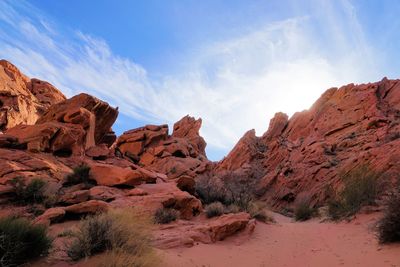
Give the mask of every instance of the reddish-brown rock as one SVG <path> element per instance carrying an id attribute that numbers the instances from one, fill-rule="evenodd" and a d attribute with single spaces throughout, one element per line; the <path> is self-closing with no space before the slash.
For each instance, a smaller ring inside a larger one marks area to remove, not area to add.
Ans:
<path id="1" fill-rule="evenodd" d="M 179 211 L 182 219 L 190 219 L 202 211 L 202 206 L 200 200 L 186 192 L 181 191 L 177 188 L 175 183 L 171 182 L 170 183 L 148 184 L 144 184 L 138 187 L 144 191 L 146 195 L 129 195 L 123 198 L 119 198 L 109 203 L 113 207 L 141 207 L 145 211 L 153 215 L 157 209 L 162 207 L 175 209 Z"/>
<path id="2" fill-rule="evenodd" d="M 57 104 L 51 106 L 39 119 L 36 124 L 41 124 L 55 121 L 64 123 L 80 125 L 86 132 L 86 148 L 99 144 L 104 143 L 104 137 L 111 132 L 110 130 L 118 115 L 117 109 L 111 107 L 107 103 L 87 94 L 82 93 Z"/>
<path id="3" fill-rule="evenodd" d="M 0 131 L 3 131 L 20 124 L 34 124 L 41 115 L 52 105 L 66 99 L 62 93 L 49 83 L 36 79 L 30 79 L 21 73 L 16 67 L 6 60 L 0 60 Z"/>
<path id="4" fill-rule="evenodd" d="M 181 176 L 191 176 L 193 179 L 198 173 L 203 173 L 209 169 L 211 164 L 206 158 L 204 149 L 206 145 L 203 138 L 199 135 L 199 131 L 201 124 L 201 119 L 196 120 L 192 117 L 186 116 L 174 125 L 174 131 L 172 135 L 168 135 L 168 125 L 150 125 L 125 132 L 122 136 L 119 137 L 116 143 L 116 150 L 121 152 L 122 155 L 134 162 L 146 168 L 166 175 L 171 179 L 179 178 Z"/>
<path id="5" fill-rule="evenodd" d="M 107 211 L 109 207 L 107 203 L 103 201 L 97 200 L 88 200 L 90 201 L 83 202 L 69 206 L 65 207 L 64 209 L 67 214 L 82 214 L 80 215 L 89 214 L 94 214 L 99 212 L 103 212 Z"/>
<path id="6" fill-rule="evenodd" d="M 142 183 L 155 183 L 157 179 L 157 174 L 143 169 L 138 167 L 137 169 L 133 169 L 130 167 L 121 167 L 103 163 L 94 163 L 90 165 L 92 178 L 96 181 L 98 185 L 112 186 L 123 185 L 133 186 L 138 185 Z"/>
<path id="7" fill-rule="evenodd" d="M 34 220 L 34 223 L 37 224 L 49 225 L 54 222 L 62 219 L 63 218 L 64 218 L 66 212 L 65 212 L 64 208 L 60 207 L 55 207 L 57 208 L 51 208 L 47 210 L 41 215 Z"/>
<path id="8" fill-rule="evenodd" d="M 169 248 L 186 246 L 187 247 L 193 246 L 195 242 L 199 242 L 207 244 L 222 240 L 246 229 L 247 227 L 250 233 L 254 228 L 255 222 L 251 220 L 249 215 L 246 213 L 238 213 L 234 214 L 228 214 L 217 217 L 207 221 L 199 221 L 193 222 L 179 221 L 171 225 L 163 227 L 156 231 L 155 231 L 153 243 L 157 248 Z"/>
<path id="9" fill-rule="evenodd" d="M 189 142 L 197 152 L 205 156 L 205 151 L 206 143 L 199 133 L 202 123 L 202 122 L 201 118 L 197 120 L 194 118 L 187 115 L 179 121 L 174 124 L 172 136 L 175 137 L 179 138 L 183 138 L 189 141 Z"/>

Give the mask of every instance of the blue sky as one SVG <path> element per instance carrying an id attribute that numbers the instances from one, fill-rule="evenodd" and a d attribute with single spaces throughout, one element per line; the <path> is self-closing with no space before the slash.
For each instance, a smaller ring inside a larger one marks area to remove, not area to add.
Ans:
<path id="1" fill-rule="evenodd" d="M 287 0 L 265 1 L 207 0 L 203 1 L 185 0 L 148 0 L 144 1 L 112 0 L 39 0 L 23 1 L 0 0 L 0 57 L 11 61 L 27 74 L 51 82 L 69 96 L 82 92 L 90 93 L 119 107 L 121 114 L 114 128 L 118 133 L 146 124 L 172 124 L 187 114 L 203 119 L 202 133 L 208 143 L 207 154 L 213 160 L 221 159 L 247 130 L 255 128 L 258 135 L 262 135 L 275 112 L 282 111 L 290 114 L 308 108 L 326 89 L 350 83 L 375 82 L 383 77 L 398 78 L 400 69 L 400 17 L 400 2 L 387 0 L 315 0 L 305 1 Z"/>

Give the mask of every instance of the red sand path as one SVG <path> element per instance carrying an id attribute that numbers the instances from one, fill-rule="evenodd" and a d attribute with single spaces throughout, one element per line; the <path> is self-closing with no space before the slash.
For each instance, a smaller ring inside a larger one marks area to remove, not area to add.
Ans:
<path id="1" fill-rule="evenodd" d="M 278 224 L 272 225 L 258 223 L 254 233 L 248 240 L 239 243 L 240 236 L 210 245 L 200 244 L 190 248 L 173 249 L 162 251 L 166 267 L 208 266 L 213 267 L 256 267 L 260 266 L 271 267 L 278 267 L 282 266 L 293 267 L 321 266 L 325 267 L 336 266 L 361 266 L 365 267 L 400 266 L 400 244 L 383 246 L 378 243 L 373 230 L 378 214 L 372 215 L 362 215 L 350 222 L 332 223 L 333 222 L 319 223 L 318 219 L 305 222 L 292 222 L 289 218 L 279 215 L 275 215 Z"/>

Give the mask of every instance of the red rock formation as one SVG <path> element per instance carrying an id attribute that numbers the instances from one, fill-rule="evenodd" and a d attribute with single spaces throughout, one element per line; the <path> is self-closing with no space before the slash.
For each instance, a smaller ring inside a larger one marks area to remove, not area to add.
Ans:
<path id="1" fill-rule="evenodd" d="M 0 131 L 3 131 L 20 124 L 34 124 L 41 115 L 52 105 L 66 99 L 62 93 L 49 83 L 36 79 L 30 79 L 21 73 L 16 67 L 6 60 L 0 60 Z"/>
<path id="2" fill-rule="evenodd" d="M 101 145 L 105 136 L 109 135 L 111 126 L 117 118 L 118 111 L 104 102 L 86 94 L 80 94 L 50 107 L 37 121 L 35 125 L 18 125 L 6 131 L 8 135 L 16 137 L 19 143 L 27 146 L 28 151 L 35 152 L 52 152 L 58 155 L 63 154 L 71 155 L 69 154 L 79 155 L 83 154 L 85 150 L 93 151 L 93 147 L 97 145 Z M 103 147 L 103 156 L 108 154 L 104 151 L 107 147 Z"/>
<path id="3" fill-rule="evenodd" d="M 171 208 L 179 211 L 181 220 L 189 220 L 203 212 L 202 202 L 193 195 L 196 176 L 209 170 L 211 166 L 205 155 L 205 143 L 199 132 L 201 121 L 187 116 L 175 124 L 173 134 L 169 135 L 167 125 L 156 126 L 150 125 L 126 132 L 112 145 L 116 138 L 111 128 L 118 115 L 118 111 L 99 99 L 85 94 L 81 94 L 66 100 L 64 96 L 48 83 L 33 79 L 29 80 L 8 62 L 0 61 L 0 86 L 0 126 L 6 133 L 0 135 L 0 205 L 5 204 L 11 210 L 16 208 L 14 201 L 16 191 L 12 179 L 19 178 L 26 186 L 31 180 L 39 178 L 46 182 L 45 189 L 48 203 L 52 208 L 45 210 L 44 205 L 37 204 L 45 211 L 41 216 L 37 216 L 23 206 L 19 210 L 19 215 L 29 216 L 35 223 L 49 225 L 114 208 L 131 207 L 140 208 L 151 215 L 159 208 Z M 211 222 L 196 223 L 197 234 L 202 236 L 198 242 L 215 242 L 246 228 L 249 222 L 249 214 L 223 216 Z M 72 173 L 74 168 L 82 164 L 90 167 L 89 176 L 76 184 L 66 183 L 66 176 Z M 7 211 L 2 214 L 14 214 Z"/>
<path id="4" fill-rule="evenodd" d="M 199 129 L 201 125 L 201 120 L 196 120 L 192 117 L 186 116 L 174 125 L 174 131 L 172 135 L 168 135 L 168 125 L 159 125 L 161 126 L 150 125 L 125 132 L 122 136 L 119 137 L 116 143 L 116 148 L 125 158 L 129 158 L 134 162 L 147 168 L 167 175 L 171 180 L 183 176 L 189 176 L 193 178 L 198 174 L 206 171 L 210 164 L 205 155 L 204 149 L 206 145 L 203 138 L 199 134 Z"/>
<path id="5" fill-rule="evenodd" d="M 299 194 L 306 194 L 310 196 L 313 204 L 323 204 L 326 198 L 326 186 L 331 185 L 336 189 L 340 184 L 339 172 L 348 171 L 363 164 L 367 164 L 374 170 L 382 172 L 384 176 L 392 176 L 400 171 L 400 80 L 383 80 L 377 83 L 357 85 L 352 84 L 344 86 L 339 89 L 333 88 L 326 91 L 314 105 L 308 110 L 294 114 L 288 121 L 285 114 L 279 113 L 272 119 L 268 131 L 261 137 L 255 137 L 254 132 L 248 132 L 239 142 L 226 158 L 218 164 L 217 170 L 239 170 L 244 167 L 263 165 L 264 177 L 260 180 L 259 189 L 265 200 L 275 207 L 290 206 Z"/>

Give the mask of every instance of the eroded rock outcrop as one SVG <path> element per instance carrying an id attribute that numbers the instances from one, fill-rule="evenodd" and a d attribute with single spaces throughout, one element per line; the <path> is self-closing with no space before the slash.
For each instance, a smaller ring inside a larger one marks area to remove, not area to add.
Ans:
<path id="1" fill-rule="evenodd" d="M 252 166 L 261 166 L 265 176 L 260 179 L 258 189 L 262 198 L 277 208 L 290 207 L 298 195 L 306 195 L 312 198 L 312 204 L 323 204 L 327 196 L 326 192 L 327 185 L 336 188 L 340 186 L 340 172 L 346 172 L 361 165 L 366 164 L 376 171 L 382 172 L 382 177 L 394 177 L 400 170 L 400 80 L 389 80 L 385 78 L 381 82 L 359 85 L 349 84 L 338 89 L 334 88 L 327 90 L 313 106 L 308 110 L 296 113 L 288 120 L 285 114 L 279 113 L 271 120 L 269 130 L 261 137 L 256 137 L 254 132 L 248 132 L 239 142 L 226 158 L 218 164 L 217 170 L 238 170 Z"/>
<path id="2" fill-rule="evenodd" d="M 19 71 L 16 67 L 6 60 L 0 60 L 0 131 L 4 131 L 19 124 L 34 124 L 37 120 L 50 106 L 66 99 L 62 93 L 49 83 L 36 79 L 30 79 Z"/>
<path id="3" fill-rule="evenodd" d="M 170 180 L 184 176 L 193 178 L 197 175 L 204 172 L 210 167 L 210 163 L 205 155 L 205 148 L 206 144 L 203 138 L 199 134 L 199 129 L 201 125 L 201 119 L 196 120 L 192 117 L 186 116 L 176 123 L 172 135 L 168 135 L 168 125 L 150 125 L 125 132 L 122 136 L 119 137 L 116 143 L 116 148 L 123 156 L 144 167 L 167 175 Z"/>
<path id="4" fill-rule="evenodd" d="M 80 155 L 87 151 L 95 156 L 100 156 L 106 154 L 107 146 L 103 148 L 101 153 L 101 145 L 104 145 L 104 138 L 109 141 L 110 130 L 118 115 L 118 111 L 110 106 L 105 102 L 86 94 L 80 94 L 57 104 L 53 105 L 38 119 L 34 125 L 19 125 L 7 130 L 7 134 L 17 138 L 19 144 L 26 145 L 28 150 L 32 152 L 51 152 L 59 156 Z M 93 151 L 95 146 L 99 146 L 98 151 Z"/>

